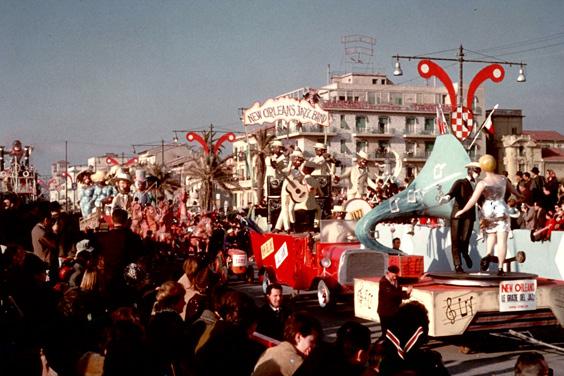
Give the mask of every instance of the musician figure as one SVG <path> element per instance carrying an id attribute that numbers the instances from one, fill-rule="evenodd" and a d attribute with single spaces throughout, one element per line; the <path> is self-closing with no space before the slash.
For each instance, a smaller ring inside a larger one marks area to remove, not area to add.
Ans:
<path id="1" fill-rule="evenodd" d="M 332 156 L 327 151 L 327 146 L 322 143 L 318 143 L 314 144 L 315 156 L 308 159 L 315 164 L 316 169 L 312 173 L 312 175 L 330 175 L 332 180 L 333 180 L 335 176 L 336 166 L 336 162 Z"/>
<path id="2" fill-rule="evenodd" d="M 311 161 L 306 161 L 302 166 L 301 171 L 302 169 L 303 177 L 302 182 L 305 187 L 307 194 L 307 198 L 302 202 L 296 203 L 294 206 L 294 212 L 300 210 L 304 210 L 308 211 L 308 216 L 313 210 L 315 215 L 314 218 L 313 223 L 308 223 L 307 228 L 319 229 L 322 211 L 316 199 L 316 195 L 323 195 L 318 180 L 313 176 L 312 176 L 316 169 L 317 164 Z"/>
<path id="3" fill-rule="evenodd" d="M 275 226 L 274 232 L 285 231 L 287 232 L 291 230 L 291 224 L 295 223 L 294 210 L 295 201 L 292 197 L 292 193 L 291 186 L 297 184 L 301 185 L 304 176 L 300 168 L 304 161 L 303 153 L 300 151 L 294 151 L 290 156 L 291 160 L 291 164 L 289 167 L 288 174 L 284 179 L 281 190 L 281 210 Z"/>
<path id="4" fill-rule="evenodd" d="M 115 180 L 118 193 L 114 197 L 111 204 L 111 213 L 118 207 L 129 212 L 133 199 L 130 189 L 132 182 L 130 176 L 125 171 L 121 170 L 116 174 Z"/>
<path id="5" fill-rule="evenodd" d="M 475 218 L 476 218 L 474 209 L 468 211 L 459 217 L 455 217 L 456 213 L 465 206 L 472 196 L 476 180 L 480 174 L 481 170 L 478 162 L 471 162 L 466 165 L 467 171 L 467 176 L 454 182 L 449 192 L 439 200 L 439 203 L 445 203 L 454 198 L 454 201 L 451 216 L 451 249 L 453 262 L 456 272 L 459 273 L 465 272 L 462 267 L 461 256 L 463 257 L 468 268 L 471 268 L 473 264 L 469 254 L 469 243 L 474 225 Z"/>
<path id="6" fill-rule="evenodd" d="M 367 192 L 369 187 L 376 190 L 376 185 L 373 180 L 369 178 L 369 170 L 367 165 L 368 161 L 368 156 L 366 152 L 362 151 L 357 153 L 356 165 L 343 174 L 340 178 L 348 177 L 350 181 L 347 191 L 347 199 L 349 200 L 355 198 L 362 198 Z"/>

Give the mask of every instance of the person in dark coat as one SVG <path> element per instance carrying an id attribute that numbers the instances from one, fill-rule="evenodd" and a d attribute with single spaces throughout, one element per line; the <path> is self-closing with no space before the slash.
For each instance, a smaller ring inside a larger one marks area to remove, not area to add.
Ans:
<path id="1" fill-rule="evenodd" d="M 398 283 L 399 266 L 393 265 L 388 267 L 386 275 L 381 278 L 379 283 L 378 302 L 377 312 L 380 318 L 382 337 L 384 337 L 389 326 L 393 320 L 395 315 L 398 311 L 403 299 L 409 298 L 412 288 L 410 285 L 405 292 Z"/>
<path id="2" fill-rule="evenodd" d="M 335 343 L 323 343 L 316 347 L 310 356 L 305 358 L 303 362 L 292 376 L 320 375 L 327 376 L 336 375 L 345 375 L 349 376 L 362 375 L 366 368 L 371 342 L 371 334 L 369 328 L 357 322 L 349 321 L 344 324 L 338 329 Z"/>
<path id="3" fill-rule="evenodd" d="M 264 305 L 259 308 L 257 326 L 256 331 L 262 334 L 281 341 L 283 340 L 284 332 L 284 324 L 291 312 L 284 303 L 282 286 L 277 283 L 273 283 L 268 285 L 266 291 L 266 301 Z"/>
<path id="4" fill-rule="evenodd" d="M 441 198 L 440 203 L 444 203 L 454 199 L 451 215 L 451 249 L 453 262 L 456 272 L 460 273 L 464 272 L 461 261 L 461 255 L 465 260 L 467 267 L 471 268 L 473 264 L 469 254 L 469 243 L 475 219 L 475 210 L 470 210 L 456 219 L 455 214 L 464 207 L 473 194 L 475 180 L 480 174 L 481 170 L 477 162 L 471 162 L 465 166 L 467 169 L 467 177 L 455 181 L 447 195 Z"/>
<path id="5" fill-rule="evenodd" d="M 133 233 L 129 227 L 128 212 L 120 208 L 116 208 L 112 213 L 113 229 L 108 232 L 103 232 L 97 233 L 94 241 L 96 249 L 103 260 L 102 288 L 104 295 L 111 306 L 116 307 L 125 303 L 128 297 L 132 297 L 133 294 L 129 294 L 125 284 L 124 273 L 126 266 L 136 261 L 143 253 L 143 243 L 141 239 L 137 234 Z"/>

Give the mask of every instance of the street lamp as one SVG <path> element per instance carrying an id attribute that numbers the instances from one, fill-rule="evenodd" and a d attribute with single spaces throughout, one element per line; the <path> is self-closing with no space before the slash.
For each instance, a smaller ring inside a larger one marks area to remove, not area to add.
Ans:
<path id="1" fill-rule="evenodd" d="M 457 58 L 436 58 L 424 56 L 405 56 L 395 55 L 396 62 L 393 75 L 401 75 L 402 71 L 399 62 L 400 59 L 417 60 L 421 60 L 418 65 L 418 72 L 424 78 L 436 77 L 442 82 L 447 90 L 451 105 L 452 112 L 451 123 L 454 135 L 462 141 L 470 135 L 474 129 L 474 115 L 472 109 L 475 105 L 474 96 L 478 87 L 485 81 L 489 79 L 497 83 L 503 80 L 505 71 L 502 65 L 520 65 L 520 70 L 516 81 L 521 82 L 526 82 L 524 70 L 526 64 L 521 62 L 483 60 L 469 59 L 465 58 L 463 46 L 461 44 Z M 485 63 L 489 64 L 477 73 L 472 80 L 467 91 L 466 103 L 464 100 L 463 79 L 463 66 L 465 62 Z M 452 80 L 446 72 L 437 64 L 432 60 L 458 62 L 459 66 L 458 89 L 457 95 Z"/>

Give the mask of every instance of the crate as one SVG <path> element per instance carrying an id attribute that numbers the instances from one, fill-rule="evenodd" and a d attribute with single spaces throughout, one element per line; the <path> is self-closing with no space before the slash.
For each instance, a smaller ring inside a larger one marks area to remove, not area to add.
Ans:
<path id="1" fill-rule="evenodd" d="M 399 267 L 399 272 L 398 276 L 402 278 L 418 278 L 422 276 L 424 272 L 424 256 L 410 255 L 389 255 L 388 266 L 395 265 Z"/>

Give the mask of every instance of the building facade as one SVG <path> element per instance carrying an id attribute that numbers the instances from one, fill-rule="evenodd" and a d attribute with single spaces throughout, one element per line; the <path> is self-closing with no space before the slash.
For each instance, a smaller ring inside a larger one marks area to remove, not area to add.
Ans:
<path id="1" fill-rule="evenodd" d="M 435 138 L 439 135 L 435 122 L 437 105 L 441 106 L 449 124 L 450 118 L 450 104 L 445 87 L 395 85 L 385 74 L 348 73 L 332 76 L 329 84 L 316 90 L 321 107 L 330 114 L 330 125 L 326 127 L 309 124 L 279 122 L 273 125 L 272 131 L 284 145 L 296 147 L 303 151 L 305 158 L 314 156 L 314 144 L 320 142 L 328 145 L 328 152 L 342 163 L 336 174 L 341 174 L 352 165 L 357 152 L 363 151 L 368 154 L 372 177 L 389 175 L 398 162 L 402 166 L 400 175 L 394 178 L 400 181 L 414 178 L 420 171 L 433 149 Z M 476 124 L 481 124 L 485 118 L 484 106 L 485 102 L 483 87 L 476 91 L 474 114 Z M 237 168 L 241 176 L 241 185 L 251 189 L 250 175 L 247 171 L 249 163 L 245 158 L 241 158 Z M 236 193 L 236 204 L 242 206 L 250 205 L 253 195 L 247 189 Z M 247 147 L 253 147 L 252 134 L 248 143 L 245 137 L 240 137 L 234 145 L 235 150 L 244 156 Z M 294 91 L 282 94 L 278 97 L 291 97 L 299 99 L 312 92 L 309 88 L 301 88 Z M 485 150 L 485 136 L 479 135 L 474 147 L 469 152 L 473 160 L 480 150 Z M 346 187 L 347 181 L 340 181 L 341 188 Z M 468 146 L 472 140 L 468 139 L 463 143 Z"/>

